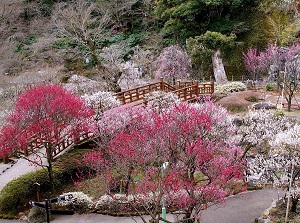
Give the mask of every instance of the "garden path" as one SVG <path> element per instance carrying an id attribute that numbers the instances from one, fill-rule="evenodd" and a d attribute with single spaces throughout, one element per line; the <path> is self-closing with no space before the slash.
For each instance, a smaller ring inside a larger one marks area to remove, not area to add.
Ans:
<path id="1" fill-rule="evenodd" d="M 249 191 L 228 198 L 227 202 L 223 204 L 210 207 L 203 212 L 201 223 L 253 223 L 255 219 L 260 217 L 264 211 L 266 209 L 270 207 L 273 201 L 278 199 L 278 190 L 274 189 L 267 189 L 263 190 Z M 84 215 L 73 215 L 69 216 L 57 215 L 51 223 L 119 223 L 143 223 L 139 217 L 132 218 L 128 217 L 114 217 L 106 215 L 94 214 L 88 214 Z M 24 223 L 28 221 L 8 220 L 0 219 L 0 223 Z M 167 219 L 173 221 L 174 217 L 168 214 Z M 279 191 L 279 196 L 283 196 L 283 191 Z"/>
<path id="2" fill-rule="evenodd" d="M 12 180 L 17 178 L 24 174 L 35 171 L 39 169 L 41 169 L 41 167 L 33 165 L 33 164 L 26 160 L 21 158 L 22 159 L 17 159 L 13 162 L 9 162 L 8 164 L 0 163 L 0 192 L 4 186 L 9 182 Z M 27 158 L 31 158 L 31 156 L 35 156 L 32 154 Z M 40 152 L 44 152 L 46 151 L 42 151 Z"/>

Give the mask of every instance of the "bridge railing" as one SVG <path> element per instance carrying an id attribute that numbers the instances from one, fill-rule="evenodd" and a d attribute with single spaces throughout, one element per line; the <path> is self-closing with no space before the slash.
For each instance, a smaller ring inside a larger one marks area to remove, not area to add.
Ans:
<path id="1" fill-rule="evenodd" d="M 176 87 L 164 82 L 162 78 L 159 82 L 157 82 L 128 90 L 114 94 L 120 100 L 122 104 L 125 104 L 135 102 L 135 105 L 143 104 L 145 101 L 144 99 L 146 94 L 148 94 L 151 92 L 161 90 L 159 91 L 171 92 L 176 93 L 181 101 L 187 101 L 192 100 L 201 95 L 211 95 L 214 91 L 214 82 L 200 84 L 195 81 L 177 81 Z"/>
<path id="2" fill-rule="evenodd" d="M 168 84 L 161 79 L 159 82 L 157 82 L 145 85 L 135 88 L 120 92 L 115 94 L 115 96 L 119 99 L 122 104 L 132 103 L 133 102 L 142 100 L 146 94 L 149 94 L 150 92 L 157 91 L 162 90 L 160 91 L 170 92 L 175 90 L 176 88 Z"/>

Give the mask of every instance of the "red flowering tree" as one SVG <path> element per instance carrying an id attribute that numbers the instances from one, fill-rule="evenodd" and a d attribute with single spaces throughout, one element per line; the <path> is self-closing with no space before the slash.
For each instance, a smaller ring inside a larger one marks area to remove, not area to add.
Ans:
<path id="1" fill-rule="evenodd" d="M 178 78 L 186 78 L 190 76 L 191 64 L 191 60 L 188 55 L 186 51 L 182 49 L 179 45 L 173 45 L 163 49 L 163 50 L 159 56 L 154 63 L 154 65 L 156 69 L 154 73 L 155 77 L 159 78 L 163 77 L 172 81 L 175 86 L 175 79 Z"/>
<path id="2" fill-rule="evenodd" d="M 241 149 L 237 147 L 224 136 L 229 136 L 233 133 L 231 124 L 224 118 L 227 114 L 220 108 L 218 114 L 223 116 L 219 117 L 212 110 L 218 112 L 218 107 L 211 102 L 204 105 L 195 105 L 180 103 L 160 112 L 153 110 L 146 110 L 135 115 L 134 125 L 128 125 L 124 131 L 117 132 L 111 140 L 108 146 L 108 157 L 104 157 L 101 151 L 86 156 L 87 163 L 105 177 L 106 185 L 112 185 L 107 182 L 121 182 L 120 186 L 127 195 L 134 195 L 142 194 L 151 197 L 155 205 L 147 209 L 151 215 L 153 222 L 158 222 L 161 218 L 159 212 L 162 199 L 168 210 L 181 210 L 184 216 L 181 222 L 198 222 L 201 211 L 207 203 L 213 203 L 223 201 L 228 192 L 226 188 L 234 182 L 242 178 L 243 164 L 240 160 Z M 215 132 L 217 125 L 222 132 L 222 136 Z M 166 168 L 162 171 L 164 163 Z"/>
<path id="3" fill-rule="evenodd" d="M 88 131 L 90 118 L 93 113 L 80 97 L 70 93 L 60 85 L 55 85 L 48 84 L 38 86 L 29 90 L 24 93 L 17 99 L 13 112 L 8 116 L 6 125 L 0 130 L 0 156 L 16 155 L 20 155 L 20 151 L 29 150 L 28 152 L 36 155 L 34 156 L 24 157 L 34 164 L 47 169 L 50 179 L 52 192 L 54 191 L 53 174 L 52 166 L 53 158 L 53 153 L 61 143 L 61 142 L 67 138 L 73 137 L 74 139 L 78 138 L 80 134 Z M 42 144 L 45 149 L 34 149 L 31 142 L 37 142 Z"/>

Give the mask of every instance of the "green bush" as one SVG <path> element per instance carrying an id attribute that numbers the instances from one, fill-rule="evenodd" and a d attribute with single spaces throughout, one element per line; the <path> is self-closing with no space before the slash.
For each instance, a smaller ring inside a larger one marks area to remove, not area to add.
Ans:
<path id="1" fill-rule="evenodd" d="M 23 210 L 29 207 L 29 200 L 35 200 L 36 193 L 34 184 L 37 182 L 40 184 L 40 191 L 42 192 L 41 197 L 49 196 L 48 191 L 50 191 L 50 184 L 48 174 L 44 169 L 32 172 L 25 174 L 18 178 L 11 181 L 4 187 L 0 193 L 0 216 L 7 218 L 13 218 L 18 212 Z M 54 170 L 55 185 L 58 189 L 64 183 L 64 178 L 60 172 L 56 170 Z"/>
<path id="2" fill-rule="evenodd" d="M 83 174 L 86 174 L 90 171 L 82 160 L 85 154 L 92 152 L 92 150 L 90 149 L 82 149 L 82 147 L 78 146 L 77 145 L 77 149 L 75 149 L 61 156 L 56 160 L 54 164 L 55 168 L 59 170 L 63 175 L 65 178 L 71 180 L 78 175 L 78 171 L 79 172 Z M 90 145 L 83 145 L 84 147 L 88 147 Z"/>
<path id="3" fill-rule="evenodd" d="M 71 40 L 67 38 L 62 38 L 60 39 L 59 39 L 54 42 L 53 41 L 52 47 L 55 49 L 67 49 L 71 47 L 73 44 L 74 46 L 74 42 Z"/>
<path id="4" fill-rule="evenodd" d="M 0 218 L 13 218 L 19 212 L 29 208 L 29 200 L 35 200 L 36 192 L 34 183 L 39 183 L 40 187 L 41 197 L 42 199 L 50 197 L 50 184 L 48 174 L 48 172 L 42 169 L 35 172 L 32 172 L 25 174 L 18 178 L 13 180 L 6 185 L 0 192 Z M 63 187 L 72 182 L 72 178 L 76 178 L 79 170 L 84 175 L 88 170 L 83 163 L 81 165 L 81 160 L 85 153 L 89 152 L 92 150 L 82 149 L 74 149 L 58 158 L 54 165 L 54 183 L 58 193 L 60 193 Z"/>
<path id="5" fill-rule="evenodd" d="M 260 99 L 256 96 L 252 95 L 253 96 L 250 96 L 244 99 L 247 101 L 252 102 L 258 102 L 259 100 Z"/>
<path id="6" fill-rule="evenodd" d="M 272 91 L 277 89 L 277 84 L 275 83 L 267 83 L 265 87 L 266 91 Z"/>
<path id="7" fill-rule="evenodd" d="M 227 104 L 222 106 L 225 107 L 229 112 L 234 113 L 246 112 L 248 110 L 248 106 L 244 105 L 232 104 Z"/>

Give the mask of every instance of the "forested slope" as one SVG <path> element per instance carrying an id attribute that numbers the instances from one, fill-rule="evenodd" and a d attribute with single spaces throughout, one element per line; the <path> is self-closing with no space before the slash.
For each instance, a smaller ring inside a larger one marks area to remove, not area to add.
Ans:
<path id="1" fill-rule="evenodd" d="M 48 81 L 56 79 L 64 80 L 64 76 L 69 76 L 72 72 L 93 78 L 99 78 L 108 83 L 107 90 L 119 91 L 118 81 L 130 69 L 138 69 L 142 76 L 151 76 L 153 72 L 153 62 L 165 47 L 175 44 L 179 44 L 186 49 L 189 38 L 203 35 L 208 31 L 217 32 L 226 36 L 235 35 L 234 46 L 222 51 L 227 77 L 239 78 L 243 75 L 247 75 L 244 68 L 241 53 L 251 47 L 263 48 L 270 42 L 280 45 L 288 45 L 299 40 L 300 34 L 299 4 L 298 0 L 180 0 L 173 1 L 167 0 L 80 0 L 76 1 L 62 0 L 0 0 L 0 78 L 5 79 L 25 73 L 25 78 L 20 79 L 42 79 Z M 206 52 L 194 54 L 189 51 L 192 62 L 194 79 L 208 79 L 212 74 L 212 66 L 207 57 Z"/>

